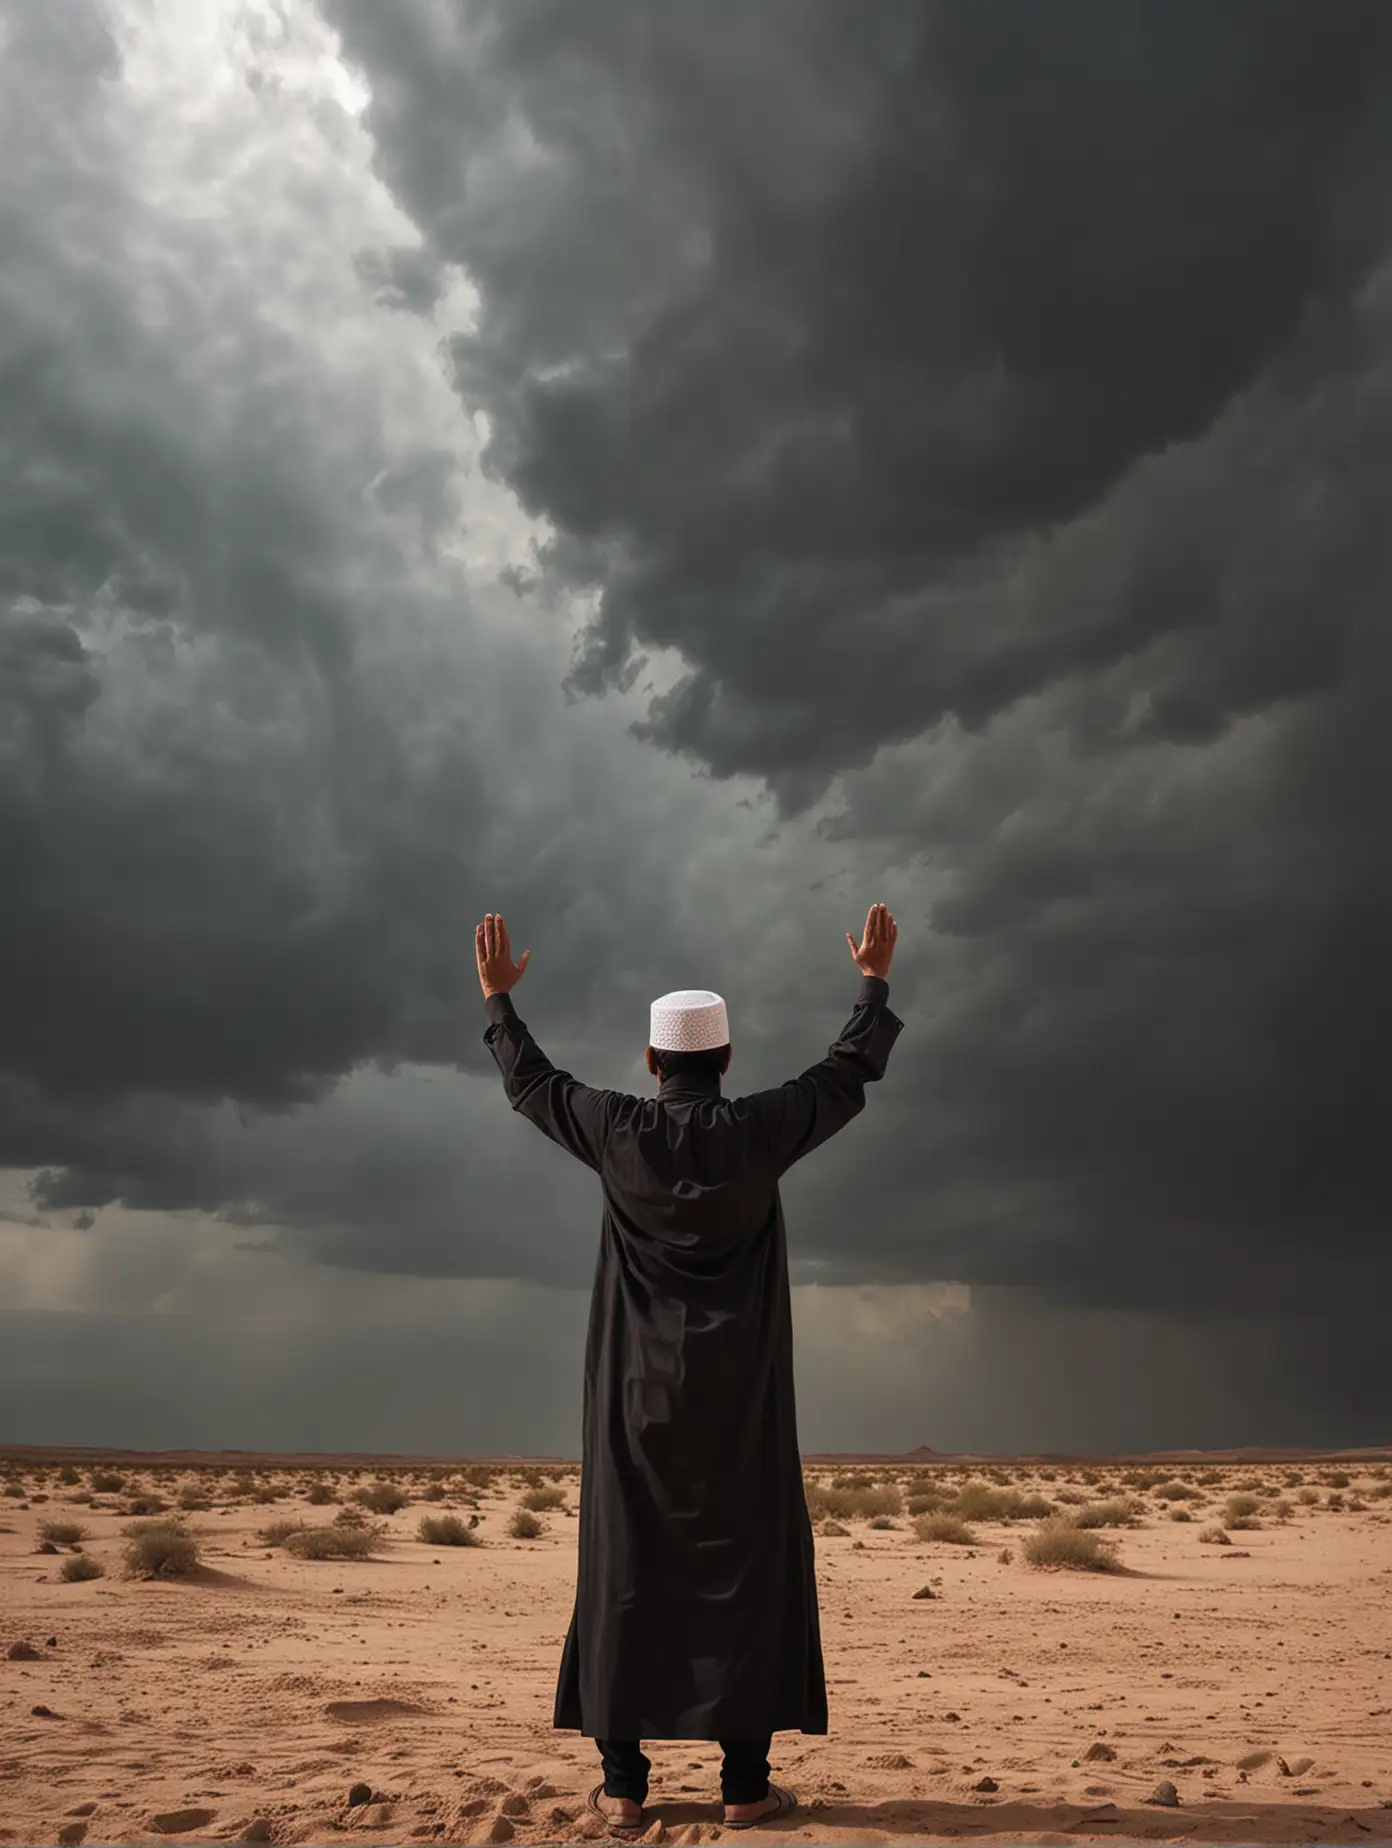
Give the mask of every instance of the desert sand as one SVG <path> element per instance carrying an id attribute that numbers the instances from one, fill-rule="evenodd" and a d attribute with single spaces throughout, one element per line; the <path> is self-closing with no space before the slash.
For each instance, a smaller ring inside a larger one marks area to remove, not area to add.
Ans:
<path id="1" fill-rule="evenodd" d="M 799 1811 L 740 1839 L 825 1841 L 1392 1841 L 1392 1468 L 1385 1462 L 986 1463 L 909 1460 L 805 1464 L 817 1551 L 831 1733 L 774 1735 L 773 1776 L 799 1793 Z M 600 1773 L 593 1741 L 550 1725 L 556 1670 L 573 1600 L 578 1466 L 561 1462 L 356 1467 L 305 1459 L 13 1460 L 0 1497 L 0 1841 L 7 1843 L 206 1841 L 566 1842 L 610 1836 L 584 1802 Z M 647 1841 L 721 1840 L 717 1746 L 652 1740 Z M 1082 1527 L 1115 1549 L 1112 1570 L 1029 1563 L 1025 1545 L 1041 1525 L 1040 1503 L 1002 1518 L 989 1493 L 1014 1490 L 1050 1503 L 1068 1524 L 1110 1502 L 1107 1525 Z M 379 1525 L 366 1558 L 301 1557 L 260 1537 L 270 1522 L 329 1526 L 343 1510 Z M 136 1519 L 176 1520 L 198 1545 L 197 1563 L 170 1576 L 128 1577 L 125 1532 Z M 954 1539 L 922 1538 L 923 1524 L 973 1502 L 987 1510 Z M 481 1544 L 440 1544 L 420 1537 L 420 1520 L 453 1515 Z M 513 1536 L 509 1523 L 526 1493 L 542 1503 L 535 1537 Z M 353 1500 L 376 1484 L 393 1485 L 407 1503 L 382 1514 Z M 44 1523 L 77 1523 L 86 1535 L 42 1552 Z M 79 1554 L 100 1562 L 104 1575 L 68 1583 L 60 1573 Z M 1237 1492 L 1253 1496 L 1256 1513 L 1231 1519 Z M 92 1489 L 99 1471 L 113 1469 L 121 1488 Z"/>

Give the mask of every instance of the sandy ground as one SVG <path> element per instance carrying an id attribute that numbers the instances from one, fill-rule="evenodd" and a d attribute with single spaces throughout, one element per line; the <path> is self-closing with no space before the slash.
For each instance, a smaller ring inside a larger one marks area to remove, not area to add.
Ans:
<path id="1" fill-rule="evenodd" d="M 141 1581 L 121 1576 L 123 1506 L 72 1506 L 55 1480 L 44 1503 L 0 1501 L 0 1841 L 8 1843 L 203 1841 L 573 1841 L 609 1835 L 584 1802 L 600 1771 L 592 1740 L 551 1728 L 554 1682 L 575 1588 L 575 1484 L 536 1540 L 507 1537 L 519 1485 L 481 1494 L 480 1547 L 426 1545 L 415 1534 L 421 1513 L 470 1512 L 468 1501 L 416 1502 L 386 1518 L 390 1538 L 370 1560 L 299 1561 L 256 1540 L 268 1519 L 330 1520 L 336 1510 L 288 1497 L 268 1506 L 227 1499 L 185 1516 L 205 1562 L 187 1579 Z M 919 1542 L 906 1520 L 816 1540 L 831 1734 L 774 1736 L 774 1777 L 799 1793 L 799 1812 L 738 1839 L 1076 1841 L 1392 1842 L 1392 1500 L 1358 1512 L 1299 1508 L 1288 1523 L 1232 1534 L 1228 1548 L 1198 1542 L 1212 1509 L 1175 1524 L 1161 1504 L 1115 1536 L 1124 1573 L 1029 1568 L 1019 1552 L 1031 1522 L 975 1522 L 979 1546 Z M 653 1740 L 648 1841 L 736 1839 L 721 1823 L 716 1745 Z M 108 1577 L 65 1584 L 59 1556 L 34 1551 L 42 1519 L 80 1520 Z M 1149 1803 L 1162 1778 L 1176 1786 L 1177 1806 Z M 371 1785 L 371 1801 L 347 1803 L 356 1782 Z M 39 1659 L 6 1656 L 22 1638 Z M 1246 1484 L 1235 1471 L 1214 1497 Z"/>

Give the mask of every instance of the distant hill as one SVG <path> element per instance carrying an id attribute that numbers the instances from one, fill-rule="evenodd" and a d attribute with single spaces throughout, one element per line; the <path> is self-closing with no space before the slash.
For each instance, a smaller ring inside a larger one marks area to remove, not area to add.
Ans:
<path id="1" fill-rule="evenodd" d="M 479 1462 L 511 1466 L 555 1466 L 577 1464 L 581 1459 L 556 1456 L 480 1453 L 445 1455 L 405 1453 L 337 1453 L 170 1450 L 148 1451 L 98 1446 L 71 1446 L 0 1443 L 0 1461 L 56 1463 L 239 1468 L 410 1468 L 449 1467 Z M 1319 1450 L 1290 1447 L 1246 1447 L 1218 1450 L 1172 1450 L 1137 1453 L 1032 1453 L 1016 1455 L 940 1451 L 924 1444 L 900 1453 L 802 1453 L 804 1465 L 882 1465 L 921 1466 L 936 1463 L 977 1466 L 1218 1464 L 1302 1462 L 1392 1462 L 1392 1445 Z"/>

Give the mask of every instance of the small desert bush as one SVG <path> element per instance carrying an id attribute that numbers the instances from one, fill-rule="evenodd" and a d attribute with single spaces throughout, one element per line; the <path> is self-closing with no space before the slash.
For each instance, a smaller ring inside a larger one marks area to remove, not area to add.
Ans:
<path id="1" fill-rule="evenodd" d="M 291 1534 L 304 1530 L 306 1523 L 292 1519 L 282 1519 L 268 1524 L 257 1530 L 257 1537 L 262 1544 L 269 1547 L 283 1546 Z"/>
<path id="2" fill-rule="evenodd" d="M 251 1499 L 255 1504 L 271 1504 L 283 1499 L 284 1491 L 275 1484 L 263 1484 L 256 1487 Z"/>
<path id="3" fill-rule="evenodd" d="M 1297 1500 L 1304 1506 L 1314 1506 L 1318 1501 L 1318 1491 L 1310 1486 L 1304 1486 L 1298 1492 Z"/>
<path id="4" fill-rule="evenodd" d="M 937 1510 L 951 1497 L 940 1491 L 916 1491 L 907 1496 L 906 1509 L 910 1517 Z"/>
<path id="5" fill-rule="evenodd" d="M 391 1514 L 406 1506 L 409 1498 L 393 1483 L 377 1481 L 369 1485 L 362 1486 L 354 1491 L 353 1500 L 379 1514 Z"/>
<path id="6" fill-rule="evenodd" d="M 79 1553 L 70 1555 L 63 1560 L 59 1573 L 60 1578 L 65 1582 L 84 1581 L 105 1576 L 104 1569 L 98 1560 L 89 1555 Z"/>
<path id="7" fill-rule="evenodd" d="M 438 1502 L 447 1498 L 447 1489 L 438 1481 L 432 1481 L 421 1492 L 421 1499 L 427 1501 Z"/>
<path id="8" fill-rule="evenodd" d="M 1291 1517 L 1293 1510 L 1292 1505 L 1288 1499 L 1281 1497 L 1272 1504 L 1271 1513 L 1278 1522 L 1287 1522 Z"/>
<path id="9" fill-rule="evenodd" d="M 1345 1507 L 1345 1501 L 1343 1495 L 1337 1490 L 1331 1490 L 1326 1499 L 1325 1506 L 1332 1511 L 1340 1511 Z"/>
<path id="10" fill-rule="evenodd" d="M 333 1517 L 333 1524 L 337 1527 L 352 1529 L 361 1529 L 369 1526 L 368 1517 L 361 1507 L 349 1504 L 339 1509 Z"/>
<path id="11" fill-rule="evenodd" d="M 315 1482 L 306 1493 L 305 1499 L 310 1505 L 321 1506 L 330 1503 L 335 1500 L 334 1491 L 326 1484 L 322 1482 Z"/>
<path id="12" fill-rule="evenodd" d="M 956 1515 L 942 1511 L 917 1516 L 912 1523 L 915 1534 L 921 1542 L 937 1541 L 969 1545 L 977 1543 L 977 1537 L 971 1528 Z"/>
<path id="13" fill-rule="evenodd" d="M 210 1498 L 199 1488 L 191 1486 L 180 1490 L 176 1499 L 179 1508 L 185 1512 L 204 1511 L 211 1507 Z"/>
<path id="14" fill-rule="evenodd" d="M 59 1545 L 75 1546 L 88 1537 L 88 1530 L 77 1523 L 63 1521 L 45 1520 L 39 1524 L 38 1532 L 41 1538 Z"/>
<path id="15" fill-rule="evenodd" d="M 519 1508 L 512 1516 L 508 1524 L 507 1531 L 513 1538 L 526 1539 L 538 1537 L 542 1531 L 542 1523 L 536 1515 L 528 1510 Z"/>
<path id="16" fill-rule="evenodd" d="M 1085 1503 L 1070 1514 L 1068 1525 L 1080 1529 L 1094 1529 L 1104 1527 L 1128 1526 L 1134 1523 L 1137 1513 L 1133 1504 L 1125 1498 L 1118 1497 L 1106 1500 Z"/>
<path id="17" fill-rule="evenodd" d="M 91 1488 L 95 1493 L 111 1494 L 123 1492 L 127 1478 L 117 1472 L 97 1470 L 93 1472 L 89 1479 Z"/>
<path id="18" fill-rule="evenodd" d="M 440 1545 L 478 1546 L 482 1543 L 475 1529 L 478 1519 L 475 1515 L 469 1523 L 465 1523 L 457 1514 L 436 1515 L 422 1515 L 418 1525 L 419 1538 L 427 1544 Z"/>
<path id="19" fill-rule="evenodd" d="M 1203 1499 L 1203 1492 L 1195 1486 L 1179 1479 L 1171 1479 L 1155 1486 L 1154 1493 L 1158 1499 L 1169 1501 Z"/>
<path id="20" fill-rule="evenodd" d="M 287 1535 L 283 1543 L 285 1551 L 297 1558 L 308 1560 L 365 1558 L 370 1555 L 381 1536 L 381 1530 L 376 1524 L 358 1527 L 334 1523 L 327 1526 L 299 1528 Z"/>
<path id="21" fill-rule="evenodd" d="M 134 1497 L 128 1501 L 125 1511 L 127 1515 L 144 1517 L 162 1514 L 168 1509 L 168 1503 L 157 1495 L 148 1493 Z"/>
<path id="22" fill-rule="evenodd" d="M 873 1518 L 869 1523 L 870 1528 L 878 1530 L 892 1530 L 895 1526 L 895 1522 L 890 1516 L 882 1515 Z"/>
<path id="23" fill-rule="evenodd" d="M 128 1540 L 123 1554 L 128 1575 L 140 1578 L 181 1575 L 194 1569 L 200 1563 L 196 1539 L 175 1519 L 138 1520 L 121 1529 Z"/>
<path id="24" fill-rule="evenodd" d="M 1191 1511 L 1185 1508 L 1172 1508 L 1168 1516 L 1172 1522 L 1185 1523 L 1191 1523 L 1194 1517 Z"/>
<path id="25" fill-rule="evenodd" d="M 535 1486 L 528 1489 L 521 1498 L 521 1504 L 526 1510 L 539 1511 L 559 1508 L 565 1506 L 565 1495 L 562 1489 L 552 1486 Z"/>
<path id="26" fill-rule="evenodd" d="M 1071 1518 L 1054 1516 L 1040 1522 L 1037 1528 L 1020 1542 L 1023 1555 L 1028 1564 L 1039 1566 L 1056 1566 L 1085 1570 L 1111 1571 L 1117 1569 L 1116 1544 L 1096 1532 L 1077 1527 Z"/>
<path id="27" fill-rule="evenodd" d="M 1224 1505 L 1223 1515 L 1225 1527 L 1236 1530 L 1256 1528 L 1260 1525 L 1256 1518 L 1259 1507 L 1258 1499 L 1252 1494 L 1239 1492 L 1228 1496 Z"/>
<path id="28" fill-rule="evenodd" d="M 1221 1545 L 1231 1545 L 1231 1541 L 1227 1533 L 1221 1525 L 1211 1525 L 1201 1531 L 1198 1538 L 1201 1543 Z"/>
<path id="29" fill-rule="evenodd" d="M 1350 1485 L 1350 1478 L 1347 1472 L 1340 1470 L 1335 1470 L 1326 1474 L 1323 1479 L 1327 1486 L 1337 1489 L 1347 1489 Z"/>
<path id="30" fill-rule="evenodd" d="M 958 1492 L 951 1505 L 951 1511 L 966 1520 L 982 1520 L 1003 1521 L 1027 1518 L 1044 1518 L 1053 1512 L 1053 1506 L 1045 1497 L 1036 1493 L 1026 1494 L 1013 1487 L 993 1487 L 984 1483 L 968 1483 Z"/>
<path id="31" fill-rule="evenodd" d="M 896 1515 L 902 1512 L 902 1498 L 896 1486 L 869 1486 L 850 1489 L 831 1489 L 824 1494 L 824 1510 L 826 1514 L 839 1519 L 870 1518 L 880 1515 Z"/>

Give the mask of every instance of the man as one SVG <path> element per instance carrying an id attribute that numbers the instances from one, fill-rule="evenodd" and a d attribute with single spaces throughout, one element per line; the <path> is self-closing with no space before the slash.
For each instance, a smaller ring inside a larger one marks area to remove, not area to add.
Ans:
<path id="1" fill-rule="evenodd" d="M 871 906 L 860 947 L 846 934 L 863 979 L 851 1019 L 825 1059 L 776 1089 L 725 1100 L 719 1082 L 731 1056 L 724 1000 L 707 990 L 677 991 L 652 1004 L 647 1065 L 660 1076 L 657 1099 L 589 1088 L 552 1066 L 518 1017 L 509 996 L 532 954 L 513 965 L 505 920 L 489 913 L 475 934 L 490 1046 L 513 1108 L 600 1175 L 605 1202 L 586 1346 L 576 1598 L 558 1676 L 553 1725 L 595 1737 L 606 1775 L 589 1802 L 619 1832 L 644 1830 L 649 1760 L 640 1752 L 642 1738 L 717 1740 L 723 1747 L 724 1825 L 738 1828 L 794 1807 L 794 1794 L 769 1783 L 768 1751 L 774 1730 L 828 1731 L 811 1528 L 805 1501 L 795 1416 L 790 1298 L 779 1178 L 864 1109 L 866 1082 L 880 1080 L 903 1022 L 887 1009 L 888 973 L 898 928 L 884 905 Z"/>

